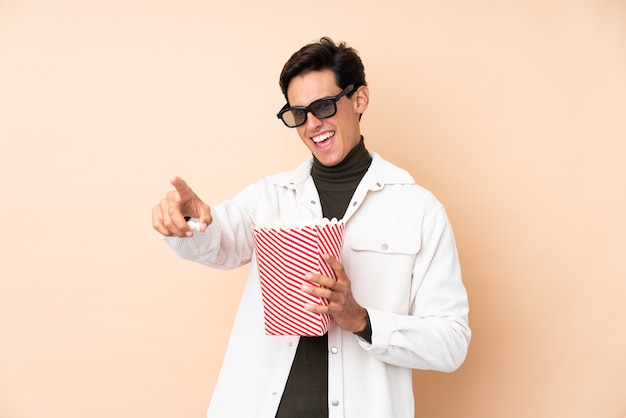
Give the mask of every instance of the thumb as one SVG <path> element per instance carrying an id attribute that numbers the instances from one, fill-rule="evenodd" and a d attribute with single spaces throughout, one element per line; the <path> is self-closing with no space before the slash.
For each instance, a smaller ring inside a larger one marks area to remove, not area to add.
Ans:
<path id="1" fill-rule="evenodd" d="M 208 226 L 208 225 L 212 223 L 212 217 L 210 207 L 206 204 L 203 201 L 198 208 L 199 212 L 198 220 L 199 222 L 199 228 L 201 232 L 204 232 Z"/>

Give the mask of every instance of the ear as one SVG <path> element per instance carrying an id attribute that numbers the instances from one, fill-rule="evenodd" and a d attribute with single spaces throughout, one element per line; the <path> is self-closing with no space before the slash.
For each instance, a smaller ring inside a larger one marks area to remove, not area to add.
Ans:
<path id="1" fill-rule="evenodd" d="M 369 90 L 368 86 L 360 86 L 353 96 L 353 101 L 356 113 L 363 114 L 367 108 L 369 103 Z"/>

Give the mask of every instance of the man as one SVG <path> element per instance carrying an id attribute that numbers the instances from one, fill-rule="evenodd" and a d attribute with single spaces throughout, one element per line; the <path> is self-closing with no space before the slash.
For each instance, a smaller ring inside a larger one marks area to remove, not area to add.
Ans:
<path id="1" fill-rule="evenodd" d="M 365 148 L 359 122 L 370 101 L 362 61 L 354 49 L 324 38 L 295 52 L 283 68 L 279 83 L 287 101 L 277 116 L 297 133 L 313 157 L 292 171 L 269 177 L 246 188 L 230 200 L 209 208 L 180 177 L 171 181 L 174 188 L 153 210 L 153 226 L 181 257 L 224 270 L 252 262 L 216 388 L 208 412 L 208 417 L 285 417 L 406 418 L 415 416 L 411 369 L 454 371 L 464 362 L 470 338 L 467 295 L 462 280 L 453 232 L 442 205 L 428 191 L 417 185 L 410 175 Z M 302 292 L 328 299 L 328 305 L 306 305 L 309 311 L 331 315 L 330 329 L 323 337 L 269 336 L 264 333 L 262 301 L 252 231 L 255 226 L 282 220 L 315 223 L 324 217 L 342 219 L 345 224 L 341 263 L 329 255 L 326 260 L 336 274 L 336 280 L 319 274 L 308 274 L 306 279 L 321 286 L 304 286 Z M 196 232 L 187 224 L 190 217 L 201 226 Z"/>

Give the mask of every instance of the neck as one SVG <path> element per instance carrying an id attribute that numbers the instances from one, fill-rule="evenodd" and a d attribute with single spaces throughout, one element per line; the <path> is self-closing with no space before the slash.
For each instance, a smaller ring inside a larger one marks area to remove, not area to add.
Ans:
<path id="1" fill-rule="evenodd" d="M 361 140 L 348 154 L 339 164 L 332 166 L 325 166 L 314 157 L 311 173 L 320 197 L 323 213 L 326 218 L 342 218 L 347 208 L 349 202 L 360 181 L 369 168 L 372 159 L 365 147 L 363 137 Z"/>
<path id="2" fill-rule="evenodd" d="M 313 163 L 311 172 L 314 179 L 320 179 L 334 183 L 343 183 L 350 180 L 354 175 L 360 179 L 371 163 L 371 157 L 365 146 L 363 136 L 359 142 L 346 156 L 340 163 L 332 166 L 327 166 L 321 163 L 317 158 L 313 157 Z"/>

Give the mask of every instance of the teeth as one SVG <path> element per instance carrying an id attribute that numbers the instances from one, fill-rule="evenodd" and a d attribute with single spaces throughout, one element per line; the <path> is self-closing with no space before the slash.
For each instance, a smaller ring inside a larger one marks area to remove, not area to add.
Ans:
<path id="1" fill-rule="evenodd" d="M 310 138 L 313 140 L 313 142 L 318 143 L 323 141 L 333 136 L 336 133 L 333 131 L 329 132 L 327 132 L 318 136 Z"/>

